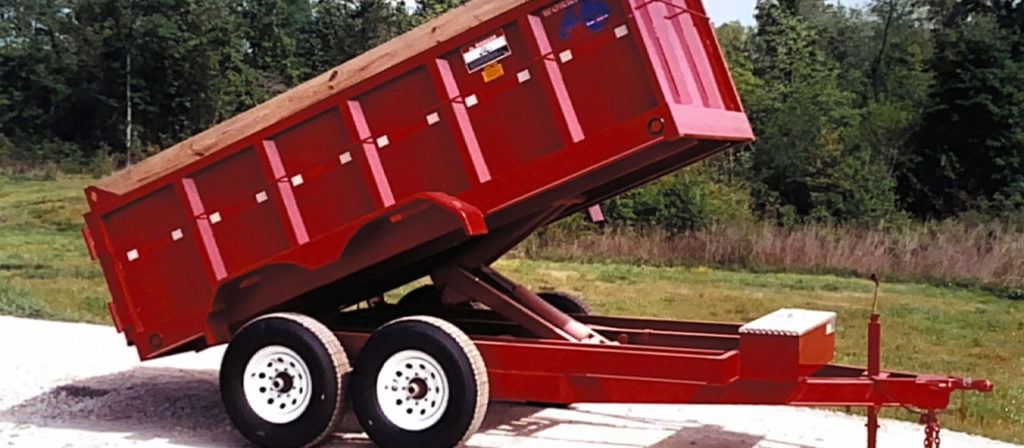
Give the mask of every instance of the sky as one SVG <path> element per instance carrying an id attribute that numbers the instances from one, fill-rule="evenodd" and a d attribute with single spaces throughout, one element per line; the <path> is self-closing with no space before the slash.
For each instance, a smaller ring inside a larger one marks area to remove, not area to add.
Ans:
<path id="1" fill-rule="evenodd" d="M 723 24 L 734 20 L 738 20 L 745 25 L 753 25 L 753 17 L 756 0 L 704 0 L 703 3 L 707 12 L 715 24 Z M 866 0 L 832 0 L 832 3 L 841 3 L 846 6 L 860 6 L 866 3 Z"/>

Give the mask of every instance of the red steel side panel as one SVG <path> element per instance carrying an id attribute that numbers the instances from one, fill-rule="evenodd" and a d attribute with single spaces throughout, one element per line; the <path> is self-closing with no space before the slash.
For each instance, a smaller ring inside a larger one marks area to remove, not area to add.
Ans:
<path id="1" fill-rule="evenodd" d="M 521 5 L 295 115 L 273 122 L 189 165 L 121 196 L 89 187 L 90 229 L 111 290 L 114 313 L 143 358 L 163 355 L 205 333 L 208 343 L 224 342 L 225 328 L 208 328 L 210 312 L 231 320 L 287 301 L 317 287 L 345 279 L 371 285 L 410 278 L 363 278 L 353 275 L 386 265 L 387 272 L 423 275 L 423 260 L 433 252 L 456 251 L 472 240 L 463 229 L 492 229 L 512 225 L 562 202 L 583 208 L 753 137 L 700 0 L 538 0 Z M 411 224 L 406 221 L 411 196 L 436 192 L 444 203 L 458 204 L 466 213 L 414 213 L 412 219 L 441 219 Z M 482 216 L 487 226 L 465 220 Z M 230 309 L 243 303 L 247 312 Z"/>
<path id="2" fill-rule="evenodd" d="M 428 116 L 436 112 L 441 101 L 427 68 L 419 67 L 399 77 L 356 98 L 360 105 L 378 153 L 388 183 L 397 202 L 418 192 L 435 191 L 454 195 L 466 191 L 470 186 L 469 170 L 455 144 L 454 137 L 449 130 L 442 126 L 431 125 Z"/>
<path id="3" fill-rule="evenodd" d="M 103 223 L 111 238 L 113 258 L 125 261 L 120 263 L 126 302 L 122 306 L 127 309 L 135 328 L 140 329 L 173 318 L 180 312 L 203 305 L 211 294 L 211 288 L 199 250 L 193 243 L 193 229 L 172 187 L 165 187 L 104 217 Z"/>
<path id="4" fill-rule="evenodd" d="M 361 166 L 365 166 L 365 154 L 354 146 L 357 141 L 347 127 L 342 111 L 337 108 L 331 108 L 324 112 L 272 137 L 275 144 L 285 173 L 297 173 L 310 172 L 302 188 L 295 191 L 295 203 L 304 212 L 302 216 L 309 238 L 316 238 L 377 210 L 375 198 Z M 323 197 L 334 197 L 333 201 L 322 201 Z"/>
<path id="5" fill-rule="evenodd" d="M 546 85 L 550 82 L 546 73 L 530 63 L 538 54 L 529 47 L 527 37 L 519 23 L 510 23 L 501 29 L 513 53 L 499 62 L 502 70 L 523 67 L 515 73 L 507 72 L 503 77 L 487 82 L 479 72 L 470 73 L 464 67 L 462 48 L 451 52 L 438 61 L 440 65 L 439 73 L 446 85 L 448 94 L 453 97 L 461 97 L 463 92 L 488 92 L 484 94 L 476 94 L 478 103 L 469 108 L 464 102 L 454 106 L 464 112 L 466 120 L 459 123 L 459 127 L 470 127 L 476 143 L 479 147 L 480 157 L 490 177 L 503 175 L 509 168 L 526 164 L 563 147 L 567 141 L 560 131 L 559 120 L 553 118 L 550 113 L 540 114 L 536 111 L 551 110 Z"/>
<path id="6" fill-rule="evenodd" d="M 628 5 L 617 2 L 584 2 L 579 6 L 559 11 L 557 5 L 542 10 L 532 18 L 543 27 L 538 31 L 538 39 L 546 43 L 561 64 L 561 73 L 568 93 L 576 106 L 575 110 L 584 134 L 589 135 L 655 108 L 659 103 L 639 46 L 634 38 L 635 34 L 627 17 Z"/>

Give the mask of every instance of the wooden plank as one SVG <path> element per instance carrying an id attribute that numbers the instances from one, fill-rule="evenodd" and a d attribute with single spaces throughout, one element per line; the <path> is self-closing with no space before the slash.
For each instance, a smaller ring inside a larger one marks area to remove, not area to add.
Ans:
<path id="1" fill-rule="evenodd" d="M 96 187 L 114 194 L 121 195 L 223 149 L 277 122 L 301 111 L 379 73 L 428 50 L 531 0 L 474 0 L 406 33 L 272 99 L 140 162 L 98 181 Z"/>

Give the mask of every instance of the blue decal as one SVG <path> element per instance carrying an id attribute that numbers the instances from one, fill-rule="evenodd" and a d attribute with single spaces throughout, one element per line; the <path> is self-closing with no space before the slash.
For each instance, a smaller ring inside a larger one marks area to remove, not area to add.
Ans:
<path id="1" fill-rule="evenodd" d="M 610 15 L 611 10 L 604 1 L 598 0 L 580 0 L 579 5 L 574 5 L 566 9 L 565 16 L 560 24 L 559 37 L 564 40 L 569 38 L 572 32 L 578 25 L 582 24 L 592 32 L 597 32 L 602 30 L 605 26 Z"/>

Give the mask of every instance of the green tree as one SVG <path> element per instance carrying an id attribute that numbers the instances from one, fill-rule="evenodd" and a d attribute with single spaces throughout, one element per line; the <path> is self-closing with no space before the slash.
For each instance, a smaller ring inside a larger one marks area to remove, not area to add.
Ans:
<path id="1" fill-rule="evenodd" d="M 79 30 L 78 43 L 79 64 L 75 76 L 75 113 L 79 118 L 75 140 L 95 147 L 104 144 L 117 148 L 124 147 L 124 114 L 126 107 L 125 83 L 130 81 L 136 134 L 145 146 L 155 150 L 169 146 L 241 111 L 257 102 L 258 90 L 254 73 L 243 61 L 242 23 L 232 11 L 226 0 L 196 2 L 188 0 L 80 0 L 74 10 Z M 133 63 L 129 73 L 127 64 L 129 54 Z"/>
<path id="2" fill-rule="evenodd" d="M 751 222 L 753 218 L 751 212 L 751 197 L 749 189 L 741 183 L 729 183 L 716 180 L 713 171 L 704 166 L 694 166 L 674 175 L 662 178 L 646 186 L 624 194 L 605 205 L 606 214 L 610 222 L 637 227 L 659 228 L 674 232 L 702 229 L 718 224 L 737 225 Z"/>
<path id="3" fill-rule="evenodd" d="M 271 94 L 280 93 L 295 85 L 306 72 L 306 63 L 299 56 L 298 51 L 303 31 L 309 28 L 312 17 L 312 8 L 309 0 L 239 0 L 238 10 L 245 24 L 246 63 L 261 72 L 264 82 L 264 89 Z"/>
<path id="4" fill-rule="evenodd" d="M 41 143 L 57 140 L 57 134 L 68 125 L 61 119 L 67 117 L 67 102 L 74 92 L 68 78 L 74 71 L 76 63 L 73 43 L 67 38 L 75 24 L 67 12 L 68 2 L 63 0 L 2 0 L 0 4 L 0 133 L 10 138 L 12 142 L 8 151 L 30 160 L 45 159 L 47 155 L 41 151 L 52 147 Z"/>
<path id="5" fill-rule="evenodd" d="M 895 178 L 901 175 L 898 171 L 912 153 L 913 137 L 919 128 L 923 112 L 930 100 L 933 76 L 930 66 L 933 50 L 930 31 L 926 25 L 927 11 L 922 0 L 875 0 L 866 8 L 870 18 L 869 39 L 863 46 L 865 52 L 864 64 L 855 70 L 864 75 L 864 84 L 860 91 L 865 102 L 860 106 L 863 112 L 859 135 L 864 144 L 871 150 L 872 156 L 884 165 L 890 178 Z"/>
<path id="6" fill-rule="evenodd" d="M 759 1 L 757 15 L 758 27 L 753 37 L 753 74 L 764 82 L 766 99 L 762 108 L 749 110 L 760 139 L 753 154 L 752 165 L 753 175 L 760 185 L 758 197 L 760 208 L 770 214 L 773 208 L 792 211 L 801 216 L 848 218 L 833 198 L 857 196 L 843 189 L 861 187 L 840 181 L 839 175 L 854 138 L 849 135 L 859 118 L 853 106 L 854 96 L 839 87 L 837 63 L 827 56 L 820 42 L 820 36 L 800 13 L 800 2 Z"/>
<path id="7" fill-rule="evenodd" d="M 306 76 L 315 76 L 371 49 L 410 29 L 414 22 L 403 5 L 385 0 L 367 0 L 356 2 L 341 0 L 320 0 L 313 5 L 312 18 L 303 33 L 303 43 L 300 47 L 300 52 L 308 63 Z"/>
<path id="8" fill-rule="evenodd" d="M 428 20 L 444 13 L 451 9 L 465 4 L 468 0 L 417 0 L 417 4 L 416 15 L 419 20 Z"/>
<path id="9" fill-rule="evenodd" d="M 936 56 L 932 63 L 936 78 L 931 104 L 926 113 L 915 156 L 908 160 L 902 191 L 914 211 L 925 216 L 949 216 L 971 209 L 986 209 L 995 213 L 1010 212 L 1024 206 L 1024 72 L 1024 37 L 1021 30 L 1024 23 L 1024 6 L 1017 2 L 995 1 L 991 2 L 963 1 L 952 6 L 945 22 L 948 27 L 938 34 Z"/>

